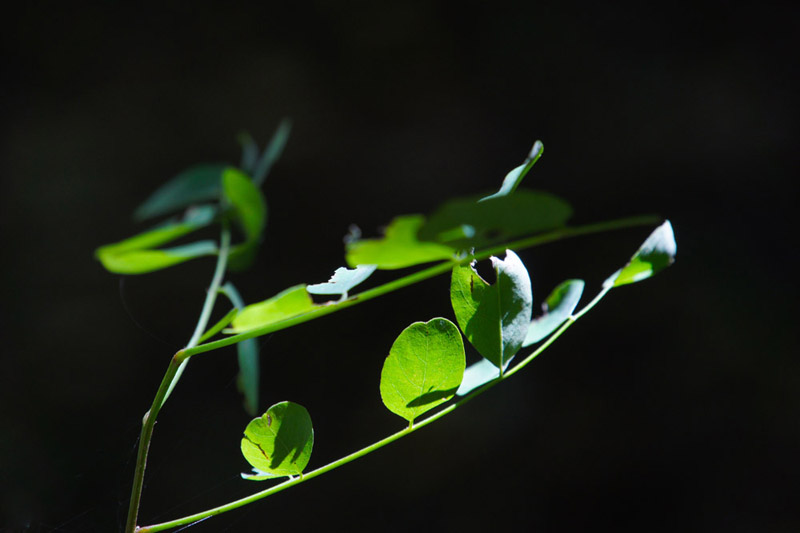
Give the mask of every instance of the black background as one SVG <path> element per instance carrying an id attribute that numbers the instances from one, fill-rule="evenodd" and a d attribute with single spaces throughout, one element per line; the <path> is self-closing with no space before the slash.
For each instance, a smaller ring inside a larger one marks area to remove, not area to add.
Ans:
<path id="1" fill-rule="evenodd" d="M 114 531 L 124 520 L 140 422 L 170 357 L 190 336 L 214 262 L 201 260 L 155 274 L 121 279 L 104 271 L 91 255 L 95 247 L 140 231 L 128 215 L 157 185 L 194 162 L 239 161 L 235 134 L 245 129 L 263 144 L 283 116 L 295 121 L 289 145 L 264 187 L 271 210 L 268 233 L 255 269 L 232 277 L 248 301 L 257 301 L 299 282 L 322 282 L 343 262 L 342 238 L 352 222 L 372 236 L 395 214 L 429 211 L 448 197 L 493 191 L 539 138 L 546 153 L 523 185 L 555 192 L 574 204 L 576 224 L 647 212 L 671 218 L 679 246 L 678 263 L 652 280 L 616 291 L 523 373 L 437 424 L 358 462 L 265 501 L 201 523 L 192 531 L 300 530 L 387 530 L 686 531 L 796 531 L 800 526 L 798 506 L 798 399 L 796 242 L 791 231 L 798 120 L 795 72 L 797 9 L 792 3 L 623 5 L 552 3 L 284 3 L 229 3 L 215 9 L 168 5 L 157 11 L 111 3 L 81 9 L 68 4 L 22 8 L 3 23 L 2 144 L 2 364 L 0 372 L 0 527 L 5 531 Z M 316 438 L 312 469 L 403 427 L 380 403 L 378 382 L 381 364 L 395 336 L 412 321 L 450 315 L 447 279 L 439 278 L 371 303 L 262 339 L 262 408 L 287 398 L 307 406 L 315 422 Z M 233 349 L 195 358 L 156 425 L 140 522 L 163 521 L 217 505 L 259 488 L 237 477 L 247 467 L 237 448 L 247 417 L 236 389 Z M 537 301 L 568 276 L 586 278 L 588 296 L 631 255 L 650 229 L 640 228 L 524 251 Z"/>

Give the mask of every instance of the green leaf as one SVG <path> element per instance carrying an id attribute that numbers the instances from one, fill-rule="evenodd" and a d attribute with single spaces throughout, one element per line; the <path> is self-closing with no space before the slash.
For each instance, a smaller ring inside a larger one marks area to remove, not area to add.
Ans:
<path id="1" fill-rule="evenodd" d="M 210 328 L 198 339 L 197 344 L 201 344 L 221 331 L 231 322 L 238 312 L 237 308 L 232 309 L 222 318 L 213 326 Z"/>
<path id="2" fill-rule="evenodd" d="M 553 290 L 542 306 L 544 313 L 532 321 L 522 346 L 526 347 L 536 343 L 548 336 L 560 326 L 573 312 L 579 302 L 583 292 L 585 284 L 583 280 L 574 279 L 565 281 Z"/>
<path id="3" fill-rule="evenodd" d="M 356 240 L 347 244 L 346 259 L 349 266 L 373 264 L 379 269 L 397 269 L 439 260 L 451 259 L 455 252 L 453 248 L 436 243 L 420 242 L 416 237 L 417 232 L 424 222 L 424 217 L 420 215 L 407 215 L 394 218 L 386 230 L 384 238 L 380 239 L 374 239 Z"/>
<path id="4" fill-rule="evenodd" d="M 480 199 L 479 202 L 508 195 L 515 191 L 518 186 L 526 175 L 541 156 L 543 152 L 543 144 L 537 140 L 534 144 L 528 156 L 522 165 L 518 166 L 507 174 L 498 192 Z"/>
<path id="5" fill-rule="evenodd" d="M 258 156 L 258 148 L 256 142 L 250 134 L 246 132 L 242 132 L 236 137 L 242 148 L 242 155 L 240 164 L 240 168 L 247 173 L 252 174 L 255 169 Z"/>
<path id="6" fill-rule="evenodd" d="M 677 247 L 671 223 L 668 219 L 662 225 L 655 229 L 629 261 L 627 265 L 608 278 L 604 283 L 604 287 L 615 287 L 644 280 L 674 263 Z"/>
<path id="7" fill-rule="evenodd" d="M 245 242 L 232 248 L 229 260 L 229 267 L 233 270 L 240 270 L 250 265 L 254 259 L 261 236 L 266 223 L 267 210 L 266 203 L 261 192 L 246 174 L 237 169 L 231 167 L 224 170 L 222 176 L 222 185 L 224 197 L 233 209 L 233 218 L 242 229 L 245 237 Z"/>
<path id="8" fill-rule="evenodd" d="M 253 171 L 253 177 L 254 181 L 258 186 L 262 185 L 271 168 L 281 155 L 288 140 L 291 129 L 291 120 L 287 119 L 283 119 L 276 130 Z"/>
<path id="9" fill-rule="evenodd" d="M 457 327 L 451 322 L 443 318 L 434 318 L 426 323 L 417 322 L 404 329 L 394 342 L 382 368 L 380 387 L 380 391 L 383 402 L 389 410 L 411 422 L 419 415 L 452 398 L 462 380 L 466 364 L 463 342 Z"/>
<path id="10" fill-rule="evenodd" d="M 355 269 L 351 270 L 344 267 L 337 268 L 333 275 L 328 282 L 318 284 L 308 285 L 307 289 L 309 293 L 317 295 L 342 295 L 343 299 L 347 298 L 348 292 L 353 288 L 367 279 L 376 269 L 377 265 L 357 265 Z"/>
<path id="11" fill-rule="evenodd" d="M 237 377 L 237 387 L 244 397 L 244 408 L 248 414 L 253 415 L 258 411 L 260 376 L 259 345 L 257 339 L 247 339 L 236 344 L 239 367 L 239 373 Z M 235 286 L 231 282 L 227 282 L 220 288 L 220 292 L 227 296 L 236 308 L 237 314 L 245 307 L 244 302 Z"/>
<path id="12" fill-rule="evenodd" d="M 506 250 L 506 260 L 501 260 L 495 257 L 491 258 L 497 277 L 496 285 L 490 285 L 482 279 L 472 265 L 459 265 L 453 268 L 451 283 L 451 302 L 459 325 L 467 338 L 478 351 L 482 355 L 498 368 L 504 367 L 514 354 L 521 348 L 531 321 L 532 307 L 532 293 L 530 280 L 527 270 L 517 255 L 512 250 Z"/>
<path id="13" fill-rule="evenodd" d="M 493 363 L 483 357 L 481 360 L 467 367 L 464 373 L 464 377 L 461 384 L 456 392 L 456 396 L 465 396 L 475 389 L 480 387 L 491 381 L 500 377 L 500 370 Z M 507 368 L 513 357 L 505 363 L 504 371 Z"/>
<path id="14" fill-rule="evenodd" d="M 245 458 L 259 475 L 253 476 L 242 473 L 243 478 L 256 480 L 287 476 L 299 475 L 308 464 L 313 446 L 314 434 L 310 415 L 304 407 L 298 404 L 286 401 L 271 406 L 260 418 L 253 419 L 246 428 L 241 443 L 241 450 Z"/>
<path id="15" fill-rule="evenodd" d="M 220 187 L 220 179 L 226 166 L 219 164 L 204 164 L 191 167 L 173 178 L 159 188 L 142 204 L 134 211 L 134 219 L 141 220 L 151 218 L 169 213 L 190 205 L 214 200 L 219 197 Z"/>
<path id="16" fill-rule="evenodd" d="M 108 271 L 123 274 L 141 274 L 165 268 L 199 257 L 217 254 L 216 242 L 206 240 L 165 249 L 152 249 L 158 246 L 168 243 L 209 224 L 214 220 L 216 209 L 206 206 L 188 210 L 182 221 L 173 221 L 119 242 L 102 246 L 96 250 L 95 255 Z"/>
<path id="17" fill-rule="evenodd" d="M 563 227 L 571 214 L 571 208 L 565 201 L 548 193 L 520 190 L 512 194 L 488 199 L 478 202 L 476 197 L 457 199 L 446 203 L 435 212 L 419 230 L 417 236 L 419 240 L 443 243 L 461 250 L 467 250 L 473 247 L 482 247 L 493 243 L 506 241 L 518 237 Z"/>
<path id="18" fill-rule="evenodd" d="M 232 328 L 224 331 L 227 333 L 239 333 L 258 328 L 303 314 L 312 310 L 317 307 L 313 302 L 306 289 L 306 285 L 300 284 L 289 288 L 264 301 L 246 306 L 234 319 L 232 323 Z"/>

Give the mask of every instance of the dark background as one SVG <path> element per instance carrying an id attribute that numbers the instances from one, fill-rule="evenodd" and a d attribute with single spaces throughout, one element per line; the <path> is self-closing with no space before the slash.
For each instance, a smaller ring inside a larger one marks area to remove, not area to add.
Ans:
<path id="1" fill-rule="evenodd" d="M 192 531 L 329 530 L 509 531 L 798 531 L 798 448 L 800 444 L 795 274 L 798 253 L 792 231 L 798 119 L 795 55 L 798 8 L 786 3 L 619 6 L 560 3 L 284 3 L 276 5 L 227 4 L 216 9 L 166 6 L 158 12 L 124 5 L 26 7 L 4 20 L 2 105 L 2 365 L 0 369 L 0 528 L 4 531 L 114 531 L 124 520 L 140 422 L 173 352 L 190 337 L 214 264 L 209 258 L 150 275 L 121 278 L 105 272 L 91 256 L 95 247 L 135 233 L 129 214 L 159 184 L 194 162 L 239 161 L 236 133 L 246 129 L 263 144 L 283 116 L 295 121 L 289 146 L 264 187 L 270 206 L 269 232 L 254 270 L 232 277 L 248 301 L 258 301 L 298 282 L 323 282 L 343 261 L 342 238 L 352 222 L 372 236 L 395 214 L 429 211 L 448 197 L 492 191 L 539 138 L 546 153 L 524 185 L 557 193 L 574 203 L 575 224 L 648 212 L 671 218 L 680 248 L 676 265 L 653 279 L 615 292 L 523 373 L 442 421 L 361 461 L 260 503 L 204 522 Z M 451 315 L 445 277 L 262 340 L 263 407 L 288 398 L 309 408 L 317 430 L 312 469 L 401 428 L 404 423 L 382 407 L 378 392 L 379 369 L 395 336 L 412 321 Z M 235 386 L 236 358 L 230 349 L 194 359 L 156 425 L 140 522 L 163 521 L 217 505 L 261 487 L 237 478 L 247 467 L 237 448 L 247 420 Z M 587 279 L 587 297 L 636 250 L 648 227 L 558 243 L 524 252 L 538 301 L 568 276 Z"/>

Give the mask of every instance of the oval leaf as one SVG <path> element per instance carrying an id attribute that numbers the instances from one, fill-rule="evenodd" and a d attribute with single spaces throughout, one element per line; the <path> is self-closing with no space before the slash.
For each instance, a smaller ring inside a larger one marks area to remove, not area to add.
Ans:
<path id="1" fill-rule="evenodd" d="M 523 164 L 509 172 L 506 176 L 498 192 L 480 199 L 479 202 L 508 195 L 515 191 L 522 180 L 541 156 L 543 152 L 543 144 L 537 140 L 534 144 L 528 156 Z"/>
<path id="2" fill-rule="evenodd" d="M 561 227 L 565 224 L 571 213 L 570 205 L 558 197 L 546 193 L 521 190 L 513 194 L 487 199 L 479 203 L 475 197 L 464 198 L 450 201 L 437 210 L 419 230 L 418 240 L 444 243 L 462 250 L 486 245 Z"/>
<path id="3" fill-rule="evenodd" d="M 575 279 L 565 281 L 553 290 L 542 306 L 544 314 L 533 320 L 528 330 L 523 347 L 529 346 L 542 340 L 559 327 L 573 312 L 579 302 L 583 292 L 585 284 L 583 280 Z"/>
<path id="4" fill-rule="evenodd" d="M 245 242 L 232 248 L 229 260 L 229 267 L 234 270 L 240 270 L 250 265 L 255 257 L 256 250 L 266 223 L 267 209 L 265 200 L 261 192 L 248 176 L 239 170 L 231 167 L 225 169 L 222 175 L 222 185 L 224 196 L 233 209 L 233 217 L 242 229 L 245 237 Z"/>
<path id="5" fill-rule="evenodd" d="M 627 265 L 618 271 L 604 282 L 604 287 L 611 286 L 615 287 L 644 280 L 674 263 L 677 247 L 671 223 L 668 219 L 660 226 L 653 231 L 630 260 Z"/>
<path id="6" fill-rule="evenodd" d="M 190 205 L 218 199 L 220 191 L 220 179 L 226 166 L 219 164 L 204 164 L 191 167 L 173 178 L 159 188 L 142 204 L 134 211 L 134 219 L 142 220 L 170 213 Z"/>
<path id="7" fill-rule="evenodd" d="M 483 357 L 482 359 L 466 368 L 462 382 L 456 393 L 457 396 L 465 396 L 475 389 L 480 387 L 489 382 L 500 377 L 500 370 L 493 363 Z M 504 369 L 507 368 L 511 360 L 506 362 Z"/>
<path id="8" fill-rule="evenodd" d="M 417 232 L 423 224 L 425 219 L 422 215 L 407 215 L 394 218 L 385 232 L 385 237 L 381 239 L 356 240 L 347 244 L 346 261 L 350 266 L 374 264 L 380 269 L 397 269 L 439 260 L 449 259 L 453 257 L 454 251 L 451 247 L 429 242 L 421 242 L 417 238 Z"/>
<path id="9" fill-rule="evenodd" d="M 304 284 L 300 284 L 287 289 L 267 300 L 247 306 L 239 312 L 232 322 L 232 327 L 224 331 L 227 333 L 239 333 L 251 330 L 294 317 L 312 310 L 316 307 L 308 293 Z"/>
<path id="10" fill-rule="evenodd" d="M 453 397 L 462 380 L 466 364 L 463 342 L 457 327 L 451 322 L 443 318 L 434 318 L 426 323 L 416 322 L 403 330 L 391 347 L 390 353 L 384 363 L 381 375 L 380 390 L 382 401 L 389 410 L 411 422 L 419 415 L 447 401 Z"/>
<path id="11" fill-rule="evenodd" d="M 319 295 L 341 295 L 345 299 L 349 290 L 366 280 L 376 269 L 378 265 L 358 265 L 355 269 L 351 270 L 344 267 L 341 267 L 336 270 L 328 282 L 324 283 L 309 285 L 307 289 L 309 293 Z"/>
<path id="12" fill-rule="evenodd" d="M 532 293 L 530 280 L 527 270 L 517 255 L 512 250 L 506 250 L 506 260 L 491 258 L 497 277 L 496 285 L 490 285 L 480 277 L 472 265 L 461 265 L 454 267 L 451 280 L 451 300 L 455 315 L 459 325 L 467 338 L 478 351 L 482 355 L 498 368 L 504 367 L 513 355 L 521 348 L 531 321 L 532 307 Z"/>
<path id="13" fill-rule="evenodd" d="M 271 406 L 260 418 L 253 419 L 246 428 L 241 443 L 241 450 L 245 458 L 257 472 L 257 476 L 241 475 L 248 479 L 265 479 L 286 476 L 299 475 L 308 464 L 312 450 L 314 437 L 311 419 L 307 410 L 299 404 L 286 401 Z"/>

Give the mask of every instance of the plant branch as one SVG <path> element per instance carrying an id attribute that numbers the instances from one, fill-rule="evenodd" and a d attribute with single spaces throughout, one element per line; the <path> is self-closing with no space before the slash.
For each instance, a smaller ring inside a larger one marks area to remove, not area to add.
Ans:
<path id="1" fill-rule="evenodd" d="M 443 262 L 358 294 L 336 303 L 322 306 L 303 314 L 242 333 L 186 349 L 182 356 L 186 358 L 235 344 L 242 341 L 292 327 L 333 313 L 365 301 L 370 300 L 448 272 L 457 264 L 462 264 L 474 259 L 481 260 L 502 253 L 507 249 L 520 250 L 568 238 L 658 223 L 662 219 L 653 215 L 626 218 L 580 226 L 564 228 L 548 233 L 534 236 L 495 246 L 463 259 Z"/>
<path id="2" fill-rule="evenodd" d="M 140 504 L 148 453 L 156 419 L 160 410 L 179 379 L 189 360 L 183 356 L 186 349 L 179 350 L 172 358 L 167 370 L 158 389 L 152 405 L 143 418 L 135 471 L 125 530 L 126 533 L 132 533 L 136 531 L 136 525 Z M 218 257 L 214 274 L 206 296 L 201 314 L 194 332 L 188 344 L 187 348 L 196 345 L 207 325 L 225 272 L 230 246 L 230 231 L 223 226 Z"/>
<path id="3" fill-rule="evenodd" d="M 290 479 L 284 482 L 248 496 L 208 510 L 170 521 L 138 528 L 136 533 L 154 533 L 185 525 L 230 511 L 262 499 L 312 479 L 369 454 L 442 418 L 503 381 L 507 380 L 524 367 L 545 350 L 580 318 L 600 301 L 611 288 L 606 287 L 578 313 L 571 316 L 534 351 L 512 369 L 475 390 L 463 398 L 419 422 L 413 422 L 407 427 L 385 438 L 348 455 L 312 471 Z"/>

